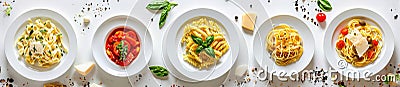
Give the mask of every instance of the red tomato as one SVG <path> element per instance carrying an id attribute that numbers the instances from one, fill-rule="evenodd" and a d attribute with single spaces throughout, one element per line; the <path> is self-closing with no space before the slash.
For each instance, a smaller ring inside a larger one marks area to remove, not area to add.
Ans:
<path id="1" fill-rule="evenodd" d="M 374 51 L 372 50 L 367 52 L 369 53 L 367 55 L 369 60 L 370 59 L 374 56 Z"/>
<path id="2" fill-rule="evenodd" d="M 348 34 L 348 30 L 346 26 L 345 29 L 344 27 L 341 31 L 341 34 L 346 35 Z"/>
<path id="3" fill-rule="evenodd" d="M 372 42 L 373 46 L 377 46 L 379 42 L 376 40 L 372 40 Z"/>
<path id="4" fill-rule="evenodd" d="M 326 18 L 326 15 L 323 13 L 318 13 L 316 16 L 316 18 L 318 22 L 324 22 Z"/>
<path id="5" fill-rule="evenodd" d="M 130 31 L 126 34 L 128 34 L 128 36 L 133 38 L 134 40 L 138 40 L 137 34 L 133 31 Z"/>
<path id="6" fill-rule="evenodd" d="M 118 51 L 117 47 L 120 42 L 116 42 L 114 43 L 112 49 L 113 47 L 112 51 L 115 56 L 119 56 L 119 49 Z"/>
<path id="7" fill-rule="evenodd" d="M 136 46 L 136 43 L 137 41 L 131 37 L 126 37 L 126 41 L 130 43 L 131 44 L 133 45 L 131 46 Z"/>
<path id="8" fill-rule="evenodd" d="M 340 40 L 340 41 L 336 43 L 336 45 L 338 49 L 342 49 L 345 45 L 345 42 L 342 40 Z"/>
<path id="9" fill-rule="evenodd" d="M 132 44 L 131 46 L 131 42 L 130 44 L 129 42 L 125 40 L 124 43 L 125 47 L 126 45 L 129 53 L 129 49 L 130 51 Z"/>

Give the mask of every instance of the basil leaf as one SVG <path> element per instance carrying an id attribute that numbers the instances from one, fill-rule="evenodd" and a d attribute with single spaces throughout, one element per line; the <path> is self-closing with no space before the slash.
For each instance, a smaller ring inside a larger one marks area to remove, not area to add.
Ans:
<path id="1" fill-rule="evenodd" d="M 174 2 L 170 2 L 166 0 L 155 0 L 153 1 L 146 6 L 147 9 L 154 10 L 162 10 L 159 22 L 159 28 L 161 29 L 165 24 L 166 19 L 168 15 L 168 13 L 172 8 L 173 7 L 178 5 L 178 4 Z"/>
<path id="2" fill-rule="evenodd" d="M 165 68 L 161 66 L 150 66 L 149 68 L 151 72 L 155 75 L 159 77 L 163 77 L 168 75 L 168 70 Z"/>
<path id="3" fill-rule="evenodd" d="M 328 11 L 332 10 L 332 8 L 329 2 L 327 1 L 329 0 L 318 0 L 317 3 L 320 8 L 324 11 Z"/>
<path id="4" fill-rule="evenodd" d="M 194 42 L 199 45 L 202 45 L 203 43 L 202 39 L 198 37 L 191 35 L 193 36 L 191 36 Z"/>
<path id="5" fill-rule="evenodd" d="M 123 40 L 121 41 L 120 42 L 116 47 L 117 49 L 121 49 L 123 45 L 124 41 Z"/>
<path id="6" fill-rule="evenodd" d="M 164 0 L 155 0 L 153 1 L 146 6 L 147 9 L 154 10 L 162 10 L 162 9 L 170 4 L 168 1 Z"/>
<path id="7" fill-rule="evenodd" d="M 170 2 L 168 3 L 172 6 L 170 7 L 174 6 L 177 6 L 178 4 L 174 2 Z"/>
<path id="8" fill-rule="evenodd" d="M 166 76 L 169 74 L 167 73 L 169 72 L 165 71 L 162 73 Z"/>
<path id="9" fill-rule="evenodd" d="M 122 40 L 117 46 L 116 48 L 118 49 L 120 55 L 119 60 L 125 60 L 127 55 L 128 48 L 127 45 L 124 45 L 124 40 Z"/>
<path id="10" fill-rule="evenodd" d="M 168 15 L 169 10 L 170 12 L 171 6 L 172 5 L 166 5 L 168 6 L 164 7 L 162 12 L 161 15 L 159 23 L 159 28 L 161 29 L 165 24 L 166 19 Z"/>
<path id="11" fill-rule="evenodd" d="M 214 40 L 214 36 L 208 36 L 206 39 L 206 40 L 203 44 L 205 43 L 205 47 L 208 47 Z"/>
<path id="12" fill-rule="evenodd" d="M 196 52 L 197 53 L 199 53 L 205 48 L 201 45 L 197 47 Z"/>
<path id="13" fill-rule="evenodd" d="M 215 58 L 215 54 L 213 49 L 210 47 L 206 48 L 205 47 L 205 51 L 209 56 L 213 56 L 211 57 Z"/>

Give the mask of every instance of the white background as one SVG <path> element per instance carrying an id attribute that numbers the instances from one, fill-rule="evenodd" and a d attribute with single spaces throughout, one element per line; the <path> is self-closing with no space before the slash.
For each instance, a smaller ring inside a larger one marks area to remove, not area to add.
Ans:
<path id="1" fill-rule="evenodd" d="M 268 0 L 233 0 L 241 6 L 239 7 L 231 1 L 221 0 L 175 0 L 179 5 L 170 11 L 165 25 L 162 29 L 158 29 L 159 14 L 148 11 L 145 7 L 151 0 L 121 0 L 118 2 L 115 0 L 109 0 L 110 4 L 111 10 L 102 13 L 104 16 L 94 18 L 92 13 L 85 13 L 91 17 L 90 30 L 81 31 L 84 27 L 74 22 L 74 18 L 75 14 L 79 13 L 86 2 L 101 3 L 102 0 L 83 1 L 79 0 L 16 0 L 16 2 L 12 3 L 13 9 L 10 16 L 5 16 L 4 12 L 0 12 L 0 63 L 1 69 L 0 78 L 12 77 L 17 81 L 12 84 L 21 86 L 28 81 L 28 86 L 41 86 L 44 82 L 31 81 L 23 77 L 14 71 L 7 62 L 4 52 L 4 38 L 9 25 L 22 13 L 36 8 L 45 8 L 53 10 L 63 15 L 71 24 L 74 28 L 78 41 L 78 53 L 74 65 L 90 62 L 95 62 L 91 52 L 91 41 L 97 28 L 102 22 L 116 14 L 124 14 L 136 17 L 146 25 L 148 25 L 153 42 L 153 55 L 148 65 L 163 65 L 161 53 L 161 42 L 165 32 L 170 24 L 171 20 L 175 20 L 179 15 L 191 9 L 198 8 L 210 8 L 221 12 L 233 21 L 235 16 L 239 16 L 239 21 L 235 22 L 240 27 L 240 17 L 244 12 L 239 8 L 243 8 L 248 12 L 254 12 L 258 14 L 256 25 L 257 27 L 265 20 L 273 16 L 285 14 L 292 15 L 304 21 L 310 28 L 316 41 L 315 51 L 313 59 L 306 69 L 311 70 L 316 68 L 314 67 L 328 69 L 329 65 L 324 56 L 322 45 L 323 43 L 324 32 L 326 31 L 325 27 L 315 26 L 301 17 L 305 14 L 294 11 L 294 0 L 271 0 L 268 4 Z M 100 68 L 97 65 L 92 72 L 86 78 L 92 83 L 103 83 L 103 86 L 115 86 L 124 87 L 132 85 L 142 87 L 146 85 L 150 87 L 159 86 L 167 87 L 176 84 L 180 86 L 219 86 L 223 84 L 226 86 L 234 86 L 235 77 L 230 72 L 214 81 L 195 83 L 191 83 L 183 82 L 171 76 L 168 80 L 162 80 L 154 79 L 146 68 L 140 72 L 144 76 L 137 82 L 136 75 L 126 78 L 121 78 L 112 76 L 106 73 Z M 353 8 L 365 8 L 376 12 L 384 18 L 390 25 L 395 36 L 395 49 L 390 64 L 397 65 L 400 61 L 397 54 L 400 49 L 398 36 L 400 25 L 399 20 L 394 20 L 393 15 L 400 13 L 400 0 L 340 0 L 329 1 L 334 9 L 330 12 L 324 12 L 327 16 L 326 22 L 327 26 L 335 16 L 346 10 Z M 248 52 L 240 52 L 239 57 L 233 69 L 238 65 L 245 64 L 250 65 L 249 71 L 253 67 L 259 67 L 252 55 L 252 33 L 246 33 L 241 29 L 239 33 L 244 36 L 244 40 L 238 39 L 247 44 L 242 47 L 247 48 Z M 52 81 L 59 81 L 68 85 L 69 77 L 75 82 L 75 86 L 82 86 L 81 81 L 79 79 L 80 75 L 76 73 L 72 66 L 67 73 Z M 297 82 L 284 82 L 274 81 L 271 85 L 280 86 L 305 86 L 324 85 L 321 83 L 311 83 L 306 81 L 305 83 Z M 252 82 L 244 84 L 247 86 L 266 86 L 268 81 L 259 81 L 255 82 L 256 78 L 252 78 Z M 354 82 L 348 85 L 364 86 L 377 86 L 378 83 Z M 310 3 L 308 10 L 313 18 L 316 13 L 314 10 L 316 3 Z M 393 70 L 385 70 L 380 72 L 384 74 Z M 154 22 L 149 22 L 152 17 L 154 17 Z M 309 3 L 311 0 L 305 0 L 305 3 Z M 328 81 L 329 86 L 334 82 Z M 303 5 L 302 0 L 298 4 Z M 252 4 L 253 8 L 248 7 Z M 392 13 L 389 9 L 393 9 Z M 11 3 L 11 0 L 6 1 Z M 3 6 L 1 9 L 5 9 Z"/>

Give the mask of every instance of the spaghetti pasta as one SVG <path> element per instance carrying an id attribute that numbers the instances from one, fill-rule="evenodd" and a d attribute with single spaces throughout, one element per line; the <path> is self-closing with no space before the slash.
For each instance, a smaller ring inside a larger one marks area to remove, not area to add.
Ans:
<path id="1" fill-rule="evenodd" d="M 341 58 L 347 61 L 346 62 L 350 63 L 354 66 L 359 67 L 365 66 L 375 61 L 381 51 L 383 45 L 382 34 L 380 28 L 368 24 L 364 21 L 360 19 L 353 19 L 341 30 L 341 34 L 338 36 L 338 40 L 336 42 L 336 50 L 338 53 L 340 58 Z"/>
<path id="2" fill-rule="evenodd" d="M 266 48 L 271 55 L 272 59 L 274 59 L 275 63 L 278 65 L 283 66 L 288 65 L 295 62 L 299 60 L 303 53 L 302 39 L 298 33 L 297 30 L 293 29 L 293 28 L 286 24 L 280 24 L 272 29 L 267 36 L 266 40 L 266 44 L 265 44 L 267 48 Z"/>

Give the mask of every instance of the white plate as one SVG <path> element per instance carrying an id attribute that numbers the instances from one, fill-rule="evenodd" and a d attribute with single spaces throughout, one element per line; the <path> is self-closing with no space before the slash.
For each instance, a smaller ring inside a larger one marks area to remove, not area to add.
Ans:
<path id="1" fill-rule="evenodd" d="M 393 34 L 391 28 L 387 22 L 383 19 L 383 17 L 376 13 L 370 10 L 358 8 L 354 9 L 353 9 L 345 11 L 337 16 L 329 25 L 325 34 L 324 41 L 324 46 L 325 55 L 329 63 L 334 69 L 339 71 L 342 75 L 353 78 L 355 78 L 355 76 L 353 75 L 343 74 L 342 70 L 346 72 L 351 70 L 356 71 L 362 73 L 367 70 L 369 70 L 372 74 L 373 75 L 377 73 L 384 68 L 387 63 L 389 62 L 393 52 L 394 48 L 394 41 Z M 366 66 L 362 67 L 355 67 L 350 64 L 349 64 L 344 60 L 338 56 L 338 54 L 335 49 L 336 47 L 336 41 L 340 31 L 340 29 L 344 27 L 352 18 L 359 18 L 366 21 L 366 22 L 370 24 L 378 27 L 382 29 L 383 37 L 383 42 L 384 42 L 382 50 L 377 59 L 372 63 Z M 366 76 L 360 74 L 360 78 L 364 78 Z"/>
<path id="2" fill-rule="evenodd" d="M 166 47 L 167 44 L 162 44 L 162 55 L 163 59 L 162 57 L 163 60 L 162 60 L 164 64 L 168 71 L 169 71 L 170 75 L 172 75 L 177 78 L 184 81 L 189 82 L 200 82 L 195 80 L 194 80 L 187 77 L 186 77 L 176 70 L 176 69 L 172 64 L 169 59 L 167 52 Z M 166 43 L 166 33 L 165 36 L 163 38 L 163 43 Z"/>
<path id="3" fill-rule="evenodd" d="M 172 75 L 177 78 L 184 81 L 189 82 L 200 82 L 195 80 L 194 80 L 187 77 L 186 77 L 180 73 L 178 72 L 177 71 L 175 67 L 173 67 L 172 63 L 171 63 L 167 54 L 165 45 L 167 44 L 163 44 L 162 53 L 163 60 L 162 60 L 164 64 L 167 69 L 168 70 L 169 70 L 170 75 Z M 163 43 L 165 43 L 164 40 Z"/>
<path id="4" fill-rule="evenodd" d="M 238 38 L 238 32 L 234 29 L 239 29 L 231 20 L 221 13 L 217 11 L 210 9 L 202 8 L 194 9 L 184 13 L 175 20 L 172 24 L 169 29 L 166 33 L 166 39 L 164 39 L 167 45 L 166 49 L 168 57 L 174 67 L 181 73 L 185 76 L 198 81 L 205 81 L 214 79 L 219 77 L 226 73 L 232 66 L 236 60 L 238 54 L 239 48 L 239 44 L 233 41 L 234 38 Z M 227 40 L 230 47 L 226 54 L 224 54 L 216 65 L 208 68 L 209 69 L 203 69 L 199 70 L 198 68 L 194 67 L 185 61 L 183 57 L 184 50 L 180 44 L 180 41 L 183 35 L 183 27 L 188 23 L 200 17 L 206 17 L 209 19 L 214 19 L 219 24 L 222 29 L 221 30 L 224 34 Z"/>
<path id="5" fill-rule="evenodd" d="M 266 20 L 262 25 L 258 28 L 254 37 L 253 48 L 254 57 L 255 57 L 257 61 L 264 70 L 268 70 L 269 73 L 274 72 L 272 71 L 281 72 L 283 71 L 286 72 L 285 76 L 289 76 L 294 72 L 299 72 L 305 68 L 310 62 L 312 59 L 314 53 L 314 49 L 315 43 L 312 32 L 311 32 L 309 27 L 303 22 L 299 19 L 295 17 L 287 15 L 278 15 Z M 291 64 L 284 66 L 278 66 L 270 56 L 270 54 L 266 49 L 265 43 L 266 37 L 271 30 L 277 25 L 279 25 L 280 24 L 287 24 L 297 30 L 303 41 L 303 46 L 304 50 L 303 54 L 299 60 Z M 277 75 L 276 73 L 273 75 Z"/>
<path id="6" fill-rule="evenodd" d="M 95 34 L 92 43 L 92 50 L 94 58 L 97 63 L 103 70 L 112 75 L 120 77 L 124 77 L 131 76 L 141 71 L 148 63 L 150 59 L 152 52 L 152 43 L 151 36 L 148 31 L 146 26 L 134 17 L 123 15 L 118 15 L 108 19 L 100 25 Z M 140 47 L 140 52 L 137 58 L 129 65 L 125 67 L 122 67 L 116 64 L 112 61 L 109 58 L 106 53 L 105 48 L 105 41 L 109 34 L 109 32 L 112 32 L 113 28 L 117 27 L 120 26 L 126 26 L 130 27 L 135 30 L 139 37 L 141 42 Z"/>
<path id="7" fill-rule="evenodd" d="M 4 45 L 6 50 L 5 51 L 7 58 L 8 61 L 14 70 L 23 76 L 29 79 L 37 81 L 46 81 L 54 79 L 64 74 L 70 67 L 73 63 L 77 53 L 77 45 L 76 36 L 73 28 L 69 22 L 60 14 L 54 11 L 46 9 L 36 9 L 25 12 L 21 15 L 12 23 L 8 29 Z M 65 56 L 63 56 L 59 64 L 53 66 L 47 69 L 45 68 L 32 67 L 31 65 L 25 64 L 25 62 L 23 58 L 19 58 L 18 52 L 16 46 L 16 41 L 17 39 L 22 33 L 25 29 L 25 27 L 27 24 L 27 19 L 29 18 L 33 18 L 33 19 L 37 18 L 53 20 L 51 21 L 61 30 L 63 37 L 63 43 L 69 51 Z"/>

